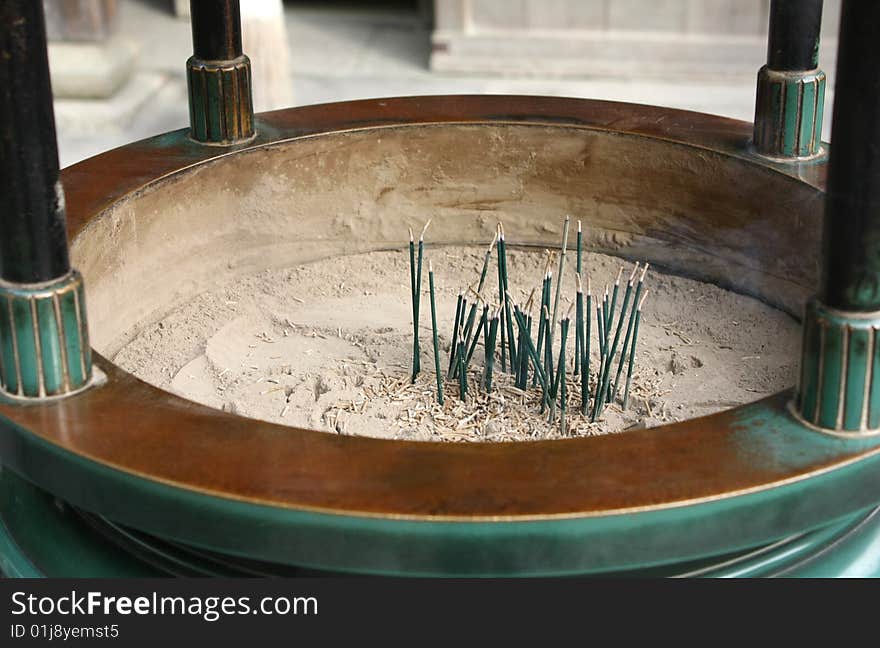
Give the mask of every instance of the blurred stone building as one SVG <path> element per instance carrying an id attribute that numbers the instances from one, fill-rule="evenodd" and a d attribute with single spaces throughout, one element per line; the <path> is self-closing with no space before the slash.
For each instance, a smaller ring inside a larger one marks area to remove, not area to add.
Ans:
<path id="1" fill-rule="evenodd" d="M 435 0 L 435 22 L 432 40 L 431 68 L 436 71 L 524 76 L 576 76 L 690 78 L 752 77 L 763 62 L 769 15 L 769 0 Z M 823 39 L 835 43 L 841 0 L 824 0 Z M 833 71 L 833 46 L 821 64 L 826 71 Z"/>

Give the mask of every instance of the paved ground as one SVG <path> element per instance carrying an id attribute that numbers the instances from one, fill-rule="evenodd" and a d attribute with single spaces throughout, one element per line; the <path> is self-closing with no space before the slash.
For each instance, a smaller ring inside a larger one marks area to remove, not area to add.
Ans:
<path id="1" fill-rule="evenodd" d="M 660 82 L 635 79 L 606 80 L 576 79 L 488 78 L 437 75 L 428 71 L 429 31 L 416 14 L 388 8 L 356 9 L 339 2 L 308 3 L 300 2 L 286 4 L 286 25 L 290 43 L 294 102 L 298 105 L 383 96 L 452 93 L 535 94 L 610 99 L 678 107 L 752 120 L 755 83 L 720 80 L 717 85 Z M 184 70 L 184 64 L 191 52 L 190 24 L 173 16 L 163 0 L 121 0 L 120 34 L 139 43 L 142 49 L 138 65 L 137 84 L 122 92 L 111 102 L 57 102 L 60 156 L 63 166 L 127 142 L 188 125 Z M 831 91 L 827 94 L 825 135 L 829 133 Z"/>

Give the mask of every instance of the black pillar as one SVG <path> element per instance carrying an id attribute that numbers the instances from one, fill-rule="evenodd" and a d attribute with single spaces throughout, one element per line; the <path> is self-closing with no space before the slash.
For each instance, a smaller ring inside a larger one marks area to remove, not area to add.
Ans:
<path id="1" fill-rule="evenodd" d="M 239 0 L 191 0 L 191 20 L 194 56 L 204 61 L 216 61 L 236 59 L 243 54 L 241 34 Z"/>
<path id="2" fill-rule="evenodd" d="M 59 181 L 59 167 L 42 0 L 1 0 L 0 5 L 0 279 L 18 283 L 34 283 L 46 281 L 65 275 L 70 269 L 66 235 L 63 194 Z"/>
<path id="3" fill-rule="evenodd" d="M 815 69 L 818 65 L 818 52 L 823 0 L 772 0 L 770 12 L 767 63 L 769 69 L 779 71 L 798 71 Z"/>
<path id="4" fill-rule="evenodd" d="M 878 45 L 878 26 L 880 22 L 880 2 L 859 0 L 844 0 L 842 8 L 831 147 L 824 227 L 823 270 L 819 300 L 831 308 L 847 311 L 880 311 L 880 49 Z"/>

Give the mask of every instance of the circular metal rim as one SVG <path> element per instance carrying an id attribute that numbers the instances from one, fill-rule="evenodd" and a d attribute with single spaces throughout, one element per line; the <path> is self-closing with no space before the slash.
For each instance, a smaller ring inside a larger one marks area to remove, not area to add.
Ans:
<path id="1" fill-rule="evenodd" d="M 808 528 L 869 505 L 880 498 L 880 485 L 869 480 L 865 467 L 877 462 L 877 444 L 824 440 L 797 425 L 785 411 L 783 395 L 702 419 L 613 437 L 475 447 L 340 437 L 256 422 L 206 408 L 148 386 L 100 358 L 96 361 L 109 376 L 107 386 L 52 405 L 22 408 L 0 405 L 7 422 L 0 435 L 0 456 L 12 467 L 77 504 L 134 527 L 203 546 L 304 565 L 335 568 L 348 559 L 332 536 L 366 539 L 378 552 L 346 568 L 369 570 L 397 569 L 447 573 L 442 556 L 452 549 L 478 552 L 456 573 L 558 573 L 569 568 L 550 559 L 528 556 L 528 537 L 552 543 L 562 536 L 573 542 L 572 568 L 606 569 L 666 562 L 748 546 Z M 221 156 L 320 134 L 394 126 L 467 123 L 535 124 L 587 128 L 652 138 L 718 153 L 821 189 L 826 165 L 773 165 L 748 154 L 749 124 L 719 117 L 655 107 L 558 98 L 453 96 L 385 99 L 292 109 L 261 116 L 255 141 L 223 151 L 194 144 L 180 131 L 123 147 L 80 163 L 64 172 L 71 237 L 115 202 L 169 176 Z M 264 464 L 260 496 L 206 477 L 184 450 L 206 453 L 198 462 L 218 466 L 210 457 L 211 441 L 242 443 L 256 429 L 263 441 L 284 430 L 284 458 L 299 465 L 276 471 Z M 473 473 L 486 484 L 486 471 L 496 462 L 504 464 L 509 486 L 536 476 L 544 498 L 505 493 L 497 486 L 463 488 L 457 477 Z M 158 447 L 163 439 L 125 449 L 128 432 L 147 429 L 181 418 L 188 435 L 169 447 Z M 733 511 L 743 530 L 736 539 L 726 531 L 689 528 L 694 520 L 722 509 Z M 322 475 L 306 468 L 327 459 L 361 467 L 342 483 L 331 470 L 328 484 L 315 485 Z M 127 430 L 100 415 L 114 399 L 117 406 L 143 408 Z M 578 550 L 579 543 L 601 539 L 631 543 L 615 555 Z M 273 528 L 273 539 L 253 543 L 255 534 L 242 526 L 243 519 Z M 162 513 L 150 513 L 123 505 L 132 496 L 151 501 Z M 218 537 L 214 527 L 191 518 L 208 514 L 211 524 L 233 524 L 236 532 Z M 813 498 L 795 517 L 785 512 L 793 496 Z M 630 484 L 612 472 L 628 461 Z M 406 538 L 432 539 L 415 550 Z M 191 432 L 197 428 L 204 432 L 194 447 Z M 497 544 L 519 540 L 512 549 Z M 308 529 L 305 545 L 297 539 Z M 854 489 L 850 480 L 867 487 Z"/>
<path id="2" fill-rule="evenodd" d="M 220 554 L 208 553 L 125 528 L 99 517 L 70 507 L 9 472 L 0 470 L 0 575 L 11 577 L 93 577 L 99 575 L 111 577 L 176 576 L 243 576 L 318 575 L 287 566 L 243 561 Z M 621 572 L 617 576 L 710 577 L 838 576 L 855 577 L 873 577 L 878 575 L 877 547 L 880 542 L 880 508 L 875 508 L 813 531 L 786 538 L 768 545 L 701 561 L 633 572 Z"/>

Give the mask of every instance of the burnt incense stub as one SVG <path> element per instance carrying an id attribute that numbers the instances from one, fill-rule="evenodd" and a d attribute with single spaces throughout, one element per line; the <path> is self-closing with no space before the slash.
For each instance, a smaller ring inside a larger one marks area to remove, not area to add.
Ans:
<path id="1" fill-rule="evenodd" d="M 0 281 L 0 394 L 13 398 L 36 399 L 69 394 L 87 386 L 92 378 L 92 365 L 86 321 L 85 301 L 82 277 L 75 269 L 58 280 L 39 284 L 14 284 Z"/>
<path id="2" fill-rule="evenodd" d="M 814 299 L 807 304 L 804 321 L 802 364 L 800 382 L 795 404 L 796 415 L 810 426 L 831 433 L 847 435 L 866 435 L 880 433 L 880 343 L 880 312 L 862 313 L 836 311 Z"/>
<path id="3" fill-rule="evenodd" d="M 254 136 L 254 126 L 251 81 L 251 64 L 247 56 L 243 54 L 233 60 L 207 61 L 192 56 L 187 62 L 187 77 L 192 138 L 199 142 L 226 145 L 248 140 Z"/>

